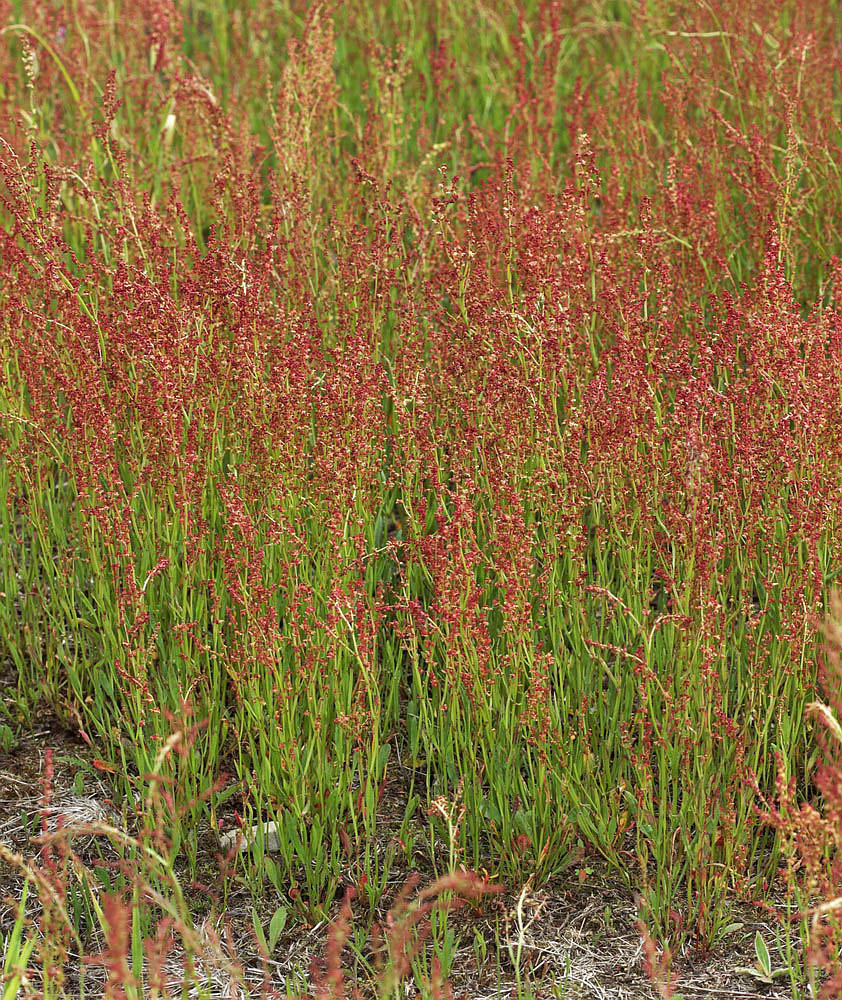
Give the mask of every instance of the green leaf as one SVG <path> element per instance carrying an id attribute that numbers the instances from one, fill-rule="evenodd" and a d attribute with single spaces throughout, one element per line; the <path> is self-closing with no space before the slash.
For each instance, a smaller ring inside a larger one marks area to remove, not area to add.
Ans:
<path id="1" fill-rule="evenodd" d="M 533 811 L 521 808 L 516 811 L 514 818 L 514 824 L 515 828 L 526 834 L 532 832 Z"/>
<path id="2" fill-rule="evenodd" d="M 278 893 L 281 894 L 283 890 L 283 886 L 284 882 L 281 869 L 277 862 L 267 856 L 264 860 L 265 871 L 271 883 Z"/>
<path id="3" fill-rule="evenodd" d="M 4 978 L 11 973 L 12 966 L 18 959 L 21 949 L 21 943 L 24 926 L 24 912 L 29 884 L 27 880 L 23 886 L 17 919 L 11 933 L 6 940 L 5 947 L 6 956 L 3 971 Z"/>
<path id="4" fill-rule="evenodd" d="M 502 817 L 500 811 L 492 802 L 487 799 L 483 799 L 480 805 L 480 811 L 483 817 L 499 826 L 502 821 Z"/>
<path id="5" fill-rule="evenodd" d="M 143 991 L 144 975 L 144 946 L 141 917 L 139 891 L 137 886 L 134 891 L 134 904 L 132 908 L 131 938 L 132 972 L 141 991 Z"/>
<path id="6" fill-rule="evenodd" d="M 285 907 L 279 907 L 275 912 L 271 919 L 269 926 L 269 953 L 272 954 L 283 931 L 287 921 L 288 911 Z"/>
<path id="7" fill-rule="evenodd" d="M 759 966 L 766 977 L 771 977 L 771 961 L 768 949 L 759 931 L 755 935 L 755 950 Z"/>
<path id="8" fill-rule="evenodd" d="M 739 966 L 734 969 L 735 973 L 742 975 L 747 975 L 752 977 L 756 980 L 765 984 L 770 985 L 772 982 L 772 978 L 763 974 L 756 966 L 752 968 L 741 966 Z"/>
<path id="9" fill-rule="evenodd" d="M 252 907 L 252 924 L 258 942 L 267 954 L 271 953 L 257 913 L 256 908 Z"/>

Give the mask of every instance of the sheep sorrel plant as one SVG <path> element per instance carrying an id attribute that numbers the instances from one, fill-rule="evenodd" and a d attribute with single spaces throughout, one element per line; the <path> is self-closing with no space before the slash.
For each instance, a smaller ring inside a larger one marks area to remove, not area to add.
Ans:
<path id="1" fill-rule="evenodd" d="M 804 715 L 817 685 L 815 614 L 841 571 L 842 207 L 838 5 L 831 0 L 747 0 L 478 3 L 58 0 L 0 0 L 0 543 L 0 677 L 9 692 L 0 735 L 21 764 L 44 712 L 74 735 L 78 774 L 104 775 L 126 838 L 157 837 L 157 857 L 172 876 L 213 885 L 272 960 L 296 969 L 287 989 L 344 990 L 335 977 L 308 976 L 304 942 L 353 903 L 353 974 L 375 975 L 370 939 L 395 885 L 419 870 L 442 888 L 474 871 L 519 899 L 517 944 L 481 900 L 458 916 L 429 911 L 432 954 L 414 967 L 432 997 L 468 977 L 459 942 L 474 934 L 476 977 L 530 993 L 526 956 L 539 921 L 524 914 L 524 891 L 561 906 L 598 868 L 644 931 L 649 968 L 667 994 L 690 944 L 702 957 L 727 944 L 739 904 L 771 904 L 789 833 L 757 814 L 757 797 L 780 795 L 779 759 L 799 805 L 827 792 Z M 125 921 L 136 897 L 106 904 L 74 885 L 74 915 L 113 933 L 101 960 L 123 977 L 117 943 L 153 932 Z M 534 963 L 560 981 L 566 974 L 556 952 Z M 159 907 L 179 895 L 161 878 Z M 790 870 L 790 891 L 810 894 Z"/>
<path id="2" fill-rule="evenodd" d="M 788 951 L 792 951 L 792 939 L 800 937 L 803 949 L 801 958 L 793 957 L 793 973 L 806 969 L 812 995 L 823 999 L 838 996 L 842 980 L 842 928 L 839 921 L 841 874 L 839 849 L 842 826 L 839 783 L 842 742 L 840 687 L 842 679 L 842 595 L 835 589 L 831 594 L 830 612 L 821 624 L 824 634 L 821 685 L 827 700 L 810 702 L 806 711 L 816 725 L 816 737 L 822 755 L 814 776 L 819 798 L 811 802 L 799 801 L 794 776 L 790 776 L 785 759 L 777 759 L 778 777 L 774 798 L 763 795 L 762 818 L 780 833 L 785 864 L 781 871 L 786 890 L 786 907 L 779 912 L 783 935 Z"/>

